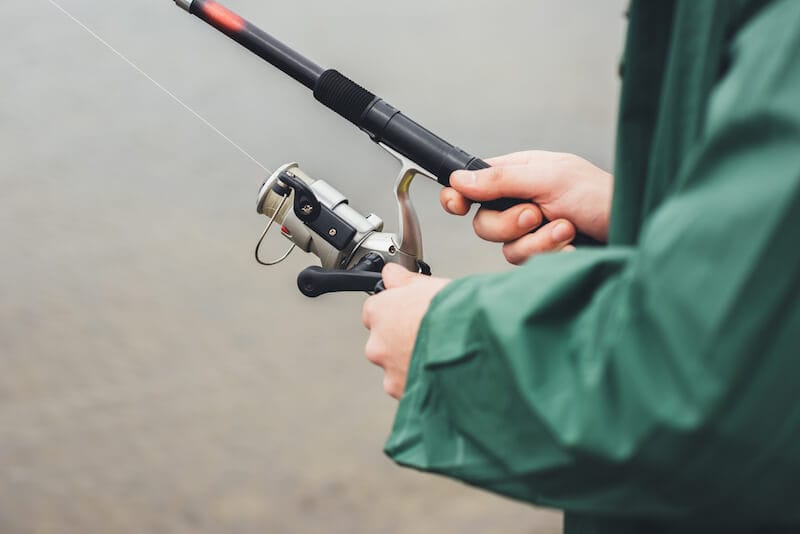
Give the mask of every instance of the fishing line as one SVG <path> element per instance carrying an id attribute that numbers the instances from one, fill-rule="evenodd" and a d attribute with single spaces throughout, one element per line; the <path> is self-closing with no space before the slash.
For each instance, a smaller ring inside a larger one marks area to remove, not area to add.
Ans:
<path id="1" fill-rule="evenodd" d="M 46 0 L 52 5 L 77 24 L 98 41 L 120 58 L 131 67 L 161 90 L 172 99 L 189 112 L 249 159 L 260 167 L 269 174 L 271 171 L 247 151 L 225 134 L 208 120 L 201 115 L 184 102 L 160 83 L 153 78 L 126 56 L 111 45 L 85 24 L 54 0 Z"/>

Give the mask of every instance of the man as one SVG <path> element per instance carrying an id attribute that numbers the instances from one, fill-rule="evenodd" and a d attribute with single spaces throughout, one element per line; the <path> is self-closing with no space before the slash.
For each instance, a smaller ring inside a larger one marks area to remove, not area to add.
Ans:
<path id="1" fill-rule="evenodd" d="M 507 260 L 523 266 L 514 271 L 450 281 L 419 276 L 389 266 L 383 274 L 387 291 L 366 301 L 363 320 L 371 333 L 366 349 L 368 358 L 385 369 L 385 389 L 401 401 L 386 453 L 402 465 L 444 474 L 513 498 L 565 510 L 566 532 L 799 532 L 800 524 L 800 275 L 800 79 L 800 2 L 793 0 L 757 1 L 690 0 L 633 2 L 630 10 L 614 178 L 574 156 L 534 152 L 494 159 L 494 169 L 456 173 L 441 198 L 446 211 L 463 216 L 470 202 L 512 196 L 532 200 L 502 213 L 479 211 L 474 223 L 479 237 L 503 243 Z M 576 230 L 608 242 L 608 247 L 537 255 L 567 249 Z M 529 234 L 543 215 L 553 222 Z"/>

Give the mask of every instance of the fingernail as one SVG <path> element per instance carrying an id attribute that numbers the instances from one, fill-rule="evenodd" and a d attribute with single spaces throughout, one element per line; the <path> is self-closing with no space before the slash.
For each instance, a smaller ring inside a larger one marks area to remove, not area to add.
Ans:
<path id="1" fill-rule="evenodd" d="M 446 202 L 447 210 L 452 213 L 454 213 L 455 212 L 456 204 L 454 200 L 450 200 Z"/>
<path id="2" fill-rule="evenodd" d="M 569 224 L 561 222 L 554 227 L 551 234 L 554 241 L 561 243 L 566 242 L 570 240 L 572 236 L 572 230 Z"/>
<path id="3" fill-rule="evenodd" d="M 475 173 L 470 171 L 458 171 L 452 174 L 451 181 L 456 181 L 459 185 L 464 186 L 468 186 L 473 185 L 477 182 L 477 177 Z"/>
<path id="4" fill-rule="evenodd" d="M 518 221 L 519 226 L 523 228 L 532 228 L 538 223 L 538 219 L 536 215 L 532 210 L 528 209 L 523 211 L 520 215 Z"/>

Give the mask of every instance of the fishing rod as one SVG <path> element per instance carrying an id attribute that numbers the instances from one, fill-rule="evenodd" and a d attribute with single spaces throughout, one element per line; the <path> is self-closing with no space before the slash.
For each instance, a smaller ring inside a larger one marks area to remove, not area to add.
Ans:
<path id="1" fill-rule="evenodd" d="M 295 164 L 284 165 L 264 183 L 259 194 L 258 211 L 271 218 L 256 250 L 256 260 L 265 265 L 275 265 L 287 257 L 295 247 L 314 253 L 322 260 L 323 268 L 310 268 L 299 275 L 298 284 L 302 292 L 310 296 L 336 291 L 374 291 L 380 279 L 380 271 L 386 262 L 396 262 L 414 271 L 429 273 L 429 269 L 422 259 L 422 241 L 419 223 L 408 196 L 409 185 L 416 175 L 426 176 L 447 187 L 452 173 L 459 170 L 476 170 L 490 168 L 486 162 L 434 134 L 385 101 L 336 70 L 322 67 L 214 0 L 173 0 L 178 6 L 207 23 L 311 90 L 318 101 L 358 127 L 402 164 L 396 183 L 400 220 L 400 234 L 382 234 L 383 223 L 375 216 L 364 217 L 350 208 L 345 197 L 328 184 L 311 178 Z M 262 261 L 259 254 L 260 245 L 275 222 L 280 224 L 282 234 L 294 243 L 288 252 L 276 261 Z M 529 200 L 504 198 L 482 203 L 482 208 L 500 211 Z M 587 244 L 590 238 L 578 236 L 580 242 Z"/>

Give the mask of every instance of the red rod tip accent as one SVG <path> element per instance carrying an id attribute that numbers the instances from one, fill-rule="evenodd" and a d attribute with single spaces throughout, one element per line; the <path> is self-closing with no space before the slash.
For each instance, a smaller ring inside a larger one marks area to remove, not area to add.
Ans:
<path id="1" fill-rule="evenodd" d="M 204 14 L 212 21 L 226 30 L 233 32 L 239 32 L 244 30 L 246 24 L 244 19 L 218 3 L 211 1 L 207 1 L 202 6 Z"/>

